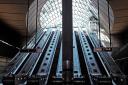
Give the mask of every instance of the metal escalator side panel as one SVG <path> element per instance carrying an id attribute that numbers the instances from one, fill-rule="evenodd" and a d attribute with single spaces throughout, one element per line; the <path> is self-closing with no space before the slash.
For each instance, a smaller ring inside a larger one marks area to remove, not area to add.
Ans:
<path id="1" fill-rule="evenodd" d="M 80 41 L 83 53 L 86 65 L 89 76 L 90 81 L 91 85 L 94 85 L 93 77 L 91 76 L 98 76 L 102 75 L 99 68 L 94 56 L 90 46 L 89 47 L 89 43 L 86 38 L 84 33 L 83 33 L 81 29 L 78 31 L 78 34 Z"/>
<path id="2" fill-rule="evenodd" d="M 17 70 L 14 69 L 18 69 L 22 63 L 24 62 L 25 59 L 27 58 L 28 55 L 29 55 L 29 53 L 20 53 L 20 52 L 17 53 L 16 56 L 10 61 L 10 64 L 9 64 L 10 66 L 8 67 L 9 70 L 8 70 L 9 73 L 6 75 L 15 74 Z M 32 45 L 32 42 L 28 45 L 29 48 L 34 48 L 34 45 Z M 45 32 L 42 32 L 42 36 L 39 36 L 38 40 L 37 41 L 39 41 L 40 38 L 45 34 Z M 14 65 L 12 65 L 13 63 Z M 24 57 L 24 56 L 26 56 Z M 11 64 L 11 65 L 10 64 Z M 13 67 L 12 67 L 13 66 Z"/>
<path id="3" fill-rule="evenodd" d="M 81 71 L 79 58 L 78 51 L 76 43 L 76 38 L 74 30 L 73 33 L 73 66 L 74 78 L 81 78 L 82 76 Z"/>
<path id="4" fill-rule="evenodd" d="M 29 58 L 26 62 L 25 64 L 18 74 L 27 73 L 29 72 L 32 67 L 33 69 L 33 65 L 34 65 L 36 60 L 38 57 L 40 53 L 32 53 Z M 42 38 L 38 44 L 36 45 L 42 49 L 44 49 L 44 47 L 49 38 L 51 34 L 51 31 L 48 31 Z"/>
<path id="5" fill-rule="evenodd" d="M 37 75 L 43 79 L 44 80 L 40 82 L 44 85 L 48 84 L 47 83 L 48 79 L 50 72 L 50 71 L 53 61 L 56 48 L 56 46 L 57 46 L 60 34 L 60 31 L 56 31 L 55 35 L 53 35 L 53 37 L 48 48 L 43 60 L 41 66 L 40 64 L 40 69 L 38 71 Z"/>

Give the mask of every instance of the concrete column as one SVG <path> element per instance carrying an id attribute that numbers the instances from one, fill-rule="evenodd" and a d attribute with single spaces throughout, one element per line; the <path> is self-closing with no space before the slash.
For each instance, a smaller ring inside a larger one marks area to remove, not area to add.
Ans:
<path id="1" fill-rule="evenodd" d="M 63 63 L 63 78 L 65 82 L 70 82 L 72 80 L 73 72 L 73 47 L 72 49 L 73 45 L 72 32 L 73 32 L 72 27 L 72 0 L 62 0 L 62 53 L 63 59 L 62 57 Z"/>

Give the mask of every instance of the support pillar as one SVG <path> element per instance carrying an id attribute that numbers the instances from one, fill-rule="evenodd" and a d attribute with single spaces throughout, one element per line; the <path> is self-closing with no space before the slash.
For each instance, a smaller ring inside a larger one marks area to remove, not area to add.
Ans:
<path id="1" fill-rule="evenodd" d="M 72 0 L 62 0 L 62 53 L 63 59 L 62 57 L 63 62 L 62 60 L 63 70 L 63 78 L 65 82 L 70 82 L 72 80 L 73 74 L 73 39 L 72 34 L 73 30 L 72 26 L 73 28 L 72 23 Z"/>

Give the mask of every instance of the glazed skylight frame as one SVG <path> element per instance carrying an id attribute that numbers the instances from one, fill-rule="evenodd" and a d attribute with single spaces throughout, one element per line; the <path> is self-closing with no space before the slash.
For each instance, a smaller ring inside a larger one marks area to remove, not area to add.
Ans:
<path id="1" fill-rule="evenodd" d="M 48 0 L 44 6 L 42 8 L 40 15 L 40 23 L 42 28 L 47 28 L 56 27 L 62 25 L 62 0 Z M 91 15 L 87 15 L 89 14 L 87 13 L 89 9 L 88 8 L 87 0 L 73 0 L 73 5 L 72 3 L 73 7 L 73 27 L 85 27 L 86 23 Z"/>

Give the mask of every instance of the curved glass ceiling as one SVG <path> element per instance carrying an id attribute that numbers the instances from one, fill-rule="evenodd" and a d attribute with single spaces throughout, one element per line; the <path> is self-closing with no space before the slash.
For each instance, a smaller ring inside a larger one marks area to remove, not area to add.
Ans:
<path id="1" fill-rule="evenodd" d="M 96 33 L 97 37 L 99 33 L 98 31 L 99 27 L 98 29 L 98 21 L 97 21 L 98 19 L 96 18 L 98 13 L 97 10 L 98 9 L 93 8 L 93 6 L 91 4 L 91 0 L 73 0 L 73 5 L 72 3 L 73 7 L 73 28 L 83 28 L 83 30 L 85 30 L 89 33 Z M 62 0 L 48 0 L 42 8 L 41 10 L 40 17 L 40 23 L 42 28 L 62 28 Z M 107 36 L 105 35 L 107 34 L 102 34 L 106 32 L 105 31 L 103 28 L 101 31 L 101 41 L 109 42 L 109 40 Z"/>
<path id="2" fill-rule="evenodd" d="M 41 23 L 40 23 L 42 28 L 58 27 L 62 27 L 62 0 L 48 0 L 44 6 L 42 8 L 40 15 L 41 16 L 40 19 Z M 87 0 L 73 0 L 73 27 L 85 27 L 87 22 L 92 15 L 88 8 Z"/>

